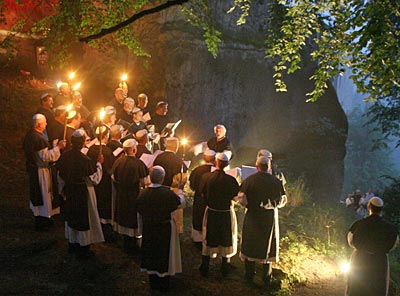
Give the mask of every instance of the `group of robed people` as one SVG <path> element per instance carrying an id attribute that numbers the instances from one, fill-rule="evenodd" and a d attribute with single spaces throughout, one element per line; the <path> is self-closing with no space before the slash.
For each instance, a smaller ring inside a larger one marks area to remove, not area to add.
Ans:
<path id="1" fill-rule="evenodd" d="M 173 131 L 163 128 L 171 121 L 167 118 L 168 104 L 162 101 L 157 104 L 154 122 L 157 128 L 151 127 L 142 120 L 147 103 L 147 95 L 139 95 L 138 102 L 126 97 L 122 89 L 116 89 L 114 106 L 106 106 L 106 116 L 101 124 L 91 121 L 87 111 L 82 121 L 79 109 L 84 111 L 81 94 L 73 93 L 78 99 L 74 110 L 66 110 L 65 105 L 57 105 L 52 119 L 51 106 L 52 96 L 45 94 L 41 99 L 41 106 L 32 118 L 32 127 L 25 137 L 23 145 L 26 155 L 30 186 L 30 206 L 35 217 L 36 230 L 46 229 L 53 224 L 51 217 L 60 213 L 60 205 L 65 224 L 65 235 L 69 242 L 69 251 L 84 259 L 91 254 L 90 245 L 108 240 L 112 242 L 115 232 L 124 237 L 124 248 L 129 252 L 140 253 L 142 270 L 148 272 L 151 289 L 166 291 L 169 287 L 169 276 L 182 271 L 180 254 L 179 233 L 183 233 L 183 216 L 182 207 L 186 204 L 182 190 L 187 178 L 188 167 L 182 159 L 176 155 L 179 147 L 179 140 L 173 136 Z M 221 271 L 224 276 L 228 275 L 232 267 L 228 261 L 237 253 L 237 221 L 233 206 L 235 202 L 240 203 L 246 210 L 243 226 L 240 257 L 245 263 L 245 277 L 249 282 L 254 280 L 256 261 L 263 265 L 262 277 L 268 288 L 273 286 L 271 263 L 279 261 L 279 229 L 278 210 L 287 203 L 284 187 L 286 180 L 281 172 L 272 167 L 272 154 L 267 150 L 260 150 L 256 159 L 256 171 L 238 184 L 237 179 L 225 172 L 233 155 L 224 125 L 217 125 L 213 128 L 216 135 L 207 142 L 207 149 L 203 152 L 204 164 L 193 169 L 189 176 L 190 186 L 194 192 L 192 239 L 200 246 L 202 253 L 202 262 L 199 269 L 202 276 L 208 276 L 210 258 L 215 258 L 219 254 L 222 258 Z M 54 133 L 47 125 L 49 120 L 53 128 L 59 122 L 58 133 Z M 140 159 L 144 155 L 152 155 L 157 147 L 162 150 L 152 157 Z M 65 136 L 61 137 L 61 125 Z M 355 233 L 353 225 L 349 233 Z M 78 113 L 80 117 L 74 125 Z M 353 292 L 348 295 L 358 295 Z"/>

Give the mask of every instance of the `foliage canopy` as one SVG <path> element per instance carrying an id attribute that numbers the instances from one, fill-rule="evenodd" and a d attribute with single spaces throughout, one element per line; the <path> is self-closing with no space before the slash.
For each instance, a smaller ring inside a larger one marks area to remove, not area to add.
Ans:
<path id="1" fill-rule="evenodd" d="M 308 101 L 315 101 L 324 94 L 330 79 L 343 73 L 348 65 L 352 72 L 351 77 L 356 85 L 359 93 L 366 93 L 365 99 L 377 102 L 372 109 L 373 119 L 385 126 L 383 131 L 386 139 L 398 134 L 399 121 L 400 55 L 400 2 L 396 0 L 269 0 L 269 9 L 265 13 L 269 25 L 266 33 L 265 48 L 266 57 L 274 62 L 276 91 L 286 92 L 285 76 L 299 70 L 303 62 L 311 58 L 317 64 L 311 79 L 314 83 L 314 89 L 306 95 Z M 149 0 L 121 0 L 117 2 L 110 0 L 89 1 L 85 0 L 76 1 L 70 0 L 50 1 L 14 0 L 15 5 L 26 5 L 35 3 L 36 7 L 48 5 L 47 9 L 53 13 L 35 22 L 30 31 L 44 37 L 44 45 L 50 50 L 52 59 L 59 65 L 65 65 L 71 57 L 71 48 L 84 41 L 95 47 L 100 48 L 110 45 L 125 46 L 131 50 L 138 56 L 149 57 L 149 53 L 145 52 L 130 26 L 140 16 L 156 12 L 179 4 L 189 23 L 201 29 L 208 49 L 215 58 L 222 41 L 220 31 L 214 22 L 212 12 L 213 2 L 209 0 L 171 0 L 167 1 Z M 245 25 L 247 19 L 257 7 L 256 1 L 246 0 L 232 0 L 231 7 L 227 12 L 240 11 L 237 25 Z M 4 19 L 5 8 L 0 9 L 0 21 Z M 10 46 L 8 41 L 0 46 Z M 147 14 L 142 14 L 147 9 Z"/>

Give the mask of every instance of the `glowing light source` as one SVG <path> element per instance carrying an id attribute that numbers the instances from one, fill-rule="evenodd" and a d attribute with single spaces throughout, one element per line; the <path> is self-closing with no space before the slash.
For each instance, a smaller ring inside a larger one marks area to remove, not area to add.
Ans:
<path id="1" fill-rule="evenodd" d="M 71 112 L 69 111 L 73 108 L 73 104 L 69 104 L 66 108 L 66 115 L 64 123 L 64 129 L 63 140 L 66 140 L 66 134 L 67 124 L 67 120 L 70 119 L 76 115 L 76 112 Z M 73 114 L 70 114 L 71 113 Z"/>
<path id="2" fill-rule="evenodd" d="M 100 112 L 100 113 L 99 117 L 100 115 L 100 120 L 103 121 L 105 115 L 105 111 L 104 107 L 103 107 Z"/>
<path id="3" fill-rule="evenodd" d="M 122 73 L 121 80 L 122 81 L 126 81 L 127 79 L 127 75 L 125 72 L 123 75 Z"/>
<path id="4" fill-rule="evenodd" d="M 69 75 L 69 79 L 71 80 L 75 78 L 75 72 L 70 72 Z"/>
<path id="5" fill-rule="evenodd" d="M 181 144 L 184 145 L 182 146 L 187 145 L 188 141 L 186 138 L 183 138 L 181 141 Z"/>
<path id="6" fill-rule="evenodd" d="M 60 88 L 63 83 L 62 81 L 58 81 L 56 85 L 58 89 L 59 88 Z"/>
<path id="7" fill-rule="evenodd" d="M 345 274 L 349 273 L 350 269 L 350 263 L 348 262 L 344 262 L 341 264 L 340 271 L 341 269 L 341 273 Z"/>
<path id="8" fill-rule="evenodd" d="M 81 85 L 81 82 L 76 83 L 73 87 L 74 92 L 75 91 L 79 89 Z"/>

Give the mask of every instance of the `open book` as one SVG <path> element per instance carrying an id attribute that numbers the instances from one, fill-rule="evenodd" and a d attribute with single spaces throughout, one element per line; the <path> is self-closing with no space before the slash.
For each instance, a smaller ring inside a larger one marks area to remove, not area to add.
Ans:
<path id="1" fill-rule="evenodd" d="M 142 118 L 143 122 L 147 122 L 151 120 L 151 117 L 148 111 L 146 114 L 144 114 Z"/>
<path id="2" fill-rule="evenodd" d="M 161 133 L 161 134 L 164 133 L 171 133 L 169 132 L 173 133 L 179 125 L 180 124 L 182 120 L 178 120 L 177 122 L 173 123 L 168 123 L 164 128 Z"/>
<path id="3" fill-rule="evenodd" d="M 126 131 L 131 125 L 132 124 L 124 120 L 120 119 L 116 122 L 116 124 L 121 125 Z"/>
<path id="4" fill-rule="evenodd" d="M 116 148 L 113 152 L 114 157 L 116 157 L 120 155 L 123 151 L 123 148 L 121 147 L 117 147 L 119 148 Z"/>

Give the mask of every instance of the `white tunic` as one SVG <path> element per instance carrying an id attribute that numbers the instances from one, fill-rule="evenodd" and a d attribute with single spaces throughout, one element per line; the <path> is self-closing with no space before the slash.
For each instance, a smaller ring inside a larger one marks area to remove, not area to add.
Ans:
<path id="1" fill-rule="evenodd" d="M 97 185 L 101 181 L 102 175 L 102 167 L 100 163 L 96 164 L 97 169 L 95 173 L 90 176 L 86 181 L 86 184 L 88 192 L 88 211 L 89 225 L 90 229 L 85 231 L 79 231 L 68 226 L 68 222 L 65 222 L 65 236 L 69 241 L 69 243 L 78 243 L 82 246 L 84 246 L 96 243 L 104 242 L 104 238 L 102 230 L 99 216 L 97 208 L 97 204 L 95 191 L 93 185 Z"/>
<path id="2" fill-rule="evenodd" d="M 43 205 L 39 206 L 33 206 L 32 202 L 30 202 L 30 208 L 35 216 L 40 216 L 48 218 L 52 216 L 60 213 L 60 208 L 58 207 L 54 209 L 52 207 L 53 192 L 52 191 L 52 177 L 47 163 L 57 161 L 60 156 L 60 149 L 56 146 L 51 149 L 45 148 L 39 151 L 35 152 L 36 165 L 38 166 L 38 174 L 39 184 L 41 192 L 43 199 Z"/>

